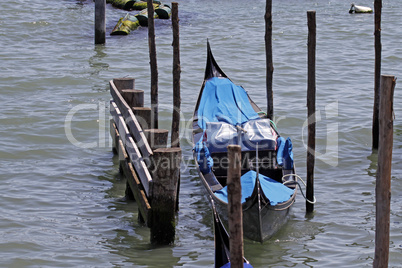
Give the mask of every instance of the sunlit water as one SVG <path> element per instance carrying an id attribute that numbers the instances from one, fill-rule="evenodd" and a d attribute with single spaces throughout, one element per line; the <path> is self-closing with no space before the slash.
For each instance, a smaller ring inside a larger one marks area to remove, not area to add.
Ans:
<path id="1" fill-rule="evenodd" d="M 127 36 L 107 36 L 106 45 L 94 46 L 94 5 L 92 1 L 59 0 L 1 1 L 0 34 L 0 125 L 0 267 L 213 267 L 214 249 L 211 213 L 191 158 L 190 119 L 202 81 L 206 57 L 206 41 L 209 37 L 216 61 L 234 82 L 243 85 L 257 104 L 266 109 L 264 26 L 265 0 L 240 1 L 211 1 L 179 0 L 181 58 L 182 134 L 183 165 L 181 177 L 180 208 L 174 245 L 156 248 L 150 245 L 149 229 L 138 223 L 137 204 L 124 200 L 125 181 L 118 172 L 118 162 L 111 150 L 108 126 L 109 89 L 107 81 L 119 77 L 136 77 L 136 88 L 145 90 L 148 106 L 150 82 L 147 29 L 141 28 Z M 375 216 L 375 179 L 377 156 L 371 149 L 371 126 L 374 80 L 374 14 L 349 14 L 350 1 L 322 1 L 273 1 L 274 106 L 275 120 L 283 136 L 292 138 L 298 172 L 304 179 L 306 171 L 306 149 L 307 29 L 306 10 L 317 10 L 317 108 L 319 115 L 317 125 L 317 158 L 315 172 L 315 191 L 317 202 L 314 215 L 306 217 L 304 199 L 299 195 L 288 224 L 270 240 L 263 244 L 245 241 L 245 254 L 254 267 L 372 267 L 374 252 Z M 402 267 L 402 207 L 402 152 L 401 95 L 397 81 L 394 100 L 395 113 L 392 181 L 390 267 Z M 402 9 L 398 0 L 384 0 L 382 16 L 382 73 L 399 76 L 402 69 Z M 172 94 L 172 34 L 170 21 L 156 20 L 156 35 L 159 75 L 160 127 L 170 129 Z M 107 33 L 111 31 L 119 18 L 127 13 L 107 5 Z M 372 0 L 355 3 L 373 7 Z"/>

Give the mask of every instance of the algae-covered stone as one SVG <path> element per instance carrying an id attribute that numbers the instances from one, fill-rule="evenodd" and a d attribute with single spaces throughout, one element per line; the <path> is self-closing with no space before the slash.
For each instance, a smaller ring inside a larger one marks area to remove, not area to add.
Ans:
<path id="1" fill-rule="evenodd" d="M 131 10 L 132 7 L 135 2 L 135 0 L 107 0 L 107 3 L 111 3 L 114 6 L 118 8 L 120 8 L 126 10 Z"/>
<path id="2" fill-rule="evenodd" d="M 132 7 L 132 10 L 142 10 L 146 8 L 147 8 L 147 1 L 137 0 L 136 0 Z M 154 8 L 157 8 L 161 3 L 160 1 L 153 1 Z"/>
<path id="3" fill-rule="evenodd" d="M 147 8 L 147 2 L 145 1 L 136 1 L 133 5 L 132 9 L 135 10 L 142 10 L 146 8 Z"/>
<path id="4" fill-rule="evenodd" d="M 148 12 L 147 8 L 146 8 L 142 10 L 136 15 L 134 16 L 139 20 L 139 24 L 142 26 L 143 26 L 147 27 L 148 25 Z M 154 14 L 154 18 L 158 18 L 158 16 L 155 12 Z"/>
<path id="5" fill-rule="evenodd" d="M 169 6 L 165 4 L 161 4 L 163 5 L 159 5 L 155 10 L 156 15 L 157 14 L 159 19 L 169 19 L 171 15 L 171 10 L 170 6 Z"/>
<path id="6" fill-rule="evenodd" d="M 139 25 L 139 20 L 134 16 L 133 16 L 128 13 L 127 13 L 125 17 L 120 18 L 118 22 L 112 31 L 110 35 L 127 35 L 132 31 L 138 28 L 140 24 Z"/>

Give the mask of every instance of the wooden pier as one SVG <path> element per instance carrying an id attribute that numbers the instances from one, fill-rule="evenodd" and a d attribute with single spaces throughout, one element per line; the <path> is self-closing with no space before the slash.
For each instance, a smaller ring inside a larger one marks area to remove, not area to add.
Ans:
<path id="1" fill-rule="evenodd" d="M 134 198 L 138 204 L 139 210 L 139 217 L 151 230 L 151 242 L 155 244 L 168 244 L 173 242 L 175 234 L 175 214 L 177 210 L 178 190 L 180 173 L 181 151 L 180 147 L 167 148 L 168 130 L 151 128 L 151 108 L 144 107 L 144 91 L 134 89 L 134 78 L 120 78 L 109 81 L 112 98 L 110 102 L 110 113 L 112 117 L 110 121 L 110 130 L 113 142 L 113 150 L 119 157 L 120 170 L 127 179 L 127 186 L 126 195 Z"/>

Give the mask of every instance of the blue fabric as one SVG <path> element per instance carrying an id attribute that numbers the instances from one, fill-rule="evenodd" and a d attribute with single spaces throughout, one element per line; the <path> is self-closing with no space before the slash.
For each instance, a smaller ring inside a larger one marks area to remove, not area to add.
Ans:
<path id="1" fill-rule="evenodd" d="M 253 268 L 253 266 L 252 265 L 248 263 L 244 263 L 243 266 L 245 268 Z M 222 266 L 220 267 L 222 268 L 230 268 L 231 266 L 230 262 L 226 264 Z"/>
<path id="2" fill-rule="evenodd" d="M 274 180 L 259 173 L 259 177 L 262 190 L 266 197 L 270 200 L 270 205 L 274 206 L 279 203 L 287 201 L 291 196 L 295 190 L 289 188 L 281 183 Z M 244 174 L 241 178 L 242 195 L 241 202 L 244 203 L 247 198 L 251 196 L 256 182 L 256 171 L 251 170 Z M 226 186 L 220 190 L 215 192 L 215 195 L 224 202 L 228 202 L 227 186 Z"/>
<path id="3" fill-rule="evenodd" d="M 205 142 L 203 141 L 204 137 L 204 135 L 202 135 L 201 139 L 196 143 L 194 149 L 196 153 L 197 151 L 197 159 L 199 166 L 200 171 L 204 174 L 211 172 L 213 164 L 213 160 L 207 147 L 205 146 Z"/>
<path id="4" fill-rule="evenodd" d="M 282 137 L 278 137 L 277 140 L 277 163 L 279 166 L 283 166 L 283 156 L 285 143 L 285 139 Z"/>
<path id="5" fill-rule="evenodd" d="M 227 78 L 222 78 L 214 77 L 206 81 L 201 98 L 197 113 L 198 119 L 198 124 L 200 128 L 206 130 L 206 122 L 226 122 L 233 125 L 241 124 L 250 120 L 260 118 L 251 105 L 246 91 L 241 86 L 237 86 Z"/>
<path id="6" fill-rule="evenodd" d="M 277 150 L 277 161 L 278 165 L 283 167 L 285 169 L 289 170 L 293 168 L 293 160 L 292 143 L 290 138 L 288 137 L 286 140 L 282 137 L 278 137 L 277 142 L 278 149 Z"/>

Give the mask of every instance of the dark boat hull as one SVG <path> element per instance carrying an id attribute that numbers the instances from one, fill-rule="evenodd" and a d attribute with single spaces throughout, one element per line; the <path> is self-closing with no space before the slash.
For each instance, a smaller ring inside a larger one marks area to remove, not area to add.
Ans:
<path id="1" fill-rule="evenodd" d="M 287 223 L 292 205 L 295 201 L 296 193 L 296 188 L 294 195 L 286 202 L 273 206 L 267 204 L 263 205 L 264 199 L 260 200 L 260 206 L 258 200 L 250 200 L 242 204 L 243 210 L 243 233 L 246 238 L 254 241 L 263 242 L 272 237 L 283 225 Z M 203 174 L 198 168 L 200 178 L 203 185 L 204 193 L 209 196 L 208 200 L 213 200 L 216 210 L 225 226 L 228 227 L 228 204 L 217 197 L 213 192 Z M 197 168 L 198 166 L 197 157 L 194 154 L 194 158 Z"/>

